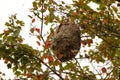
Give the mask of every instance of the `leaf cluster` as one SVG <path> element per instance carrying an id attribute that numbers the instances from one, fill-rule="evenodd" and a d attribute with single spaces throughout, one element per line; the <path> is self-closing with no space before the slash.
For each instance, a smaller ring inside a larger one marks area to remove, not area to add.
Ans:
<path id="1" fill-rule="evenodd" d="M 36 0 L 32 3 L 33 7 L 30 11 L 34 14 L 29 16 L 32 20 L 31 19 L 31 24 L 35 24 L 36 20 L 39 20 L 41 24 L 41 28 L 36 28 L 32 27 L 30 30 L 31 34 L 35 34 L 33 33 L 35 32 L 39 33 L 37 35 L 33 35 L 40 41 L 36 41 L 36 43 L 43 49 L 39 50 L 33 49 L 32 47 L 27 44 L 22 44 L 23 38 L 20 36 L 20 32 L 25 23 L 22 21 L 17 19 L 16 15 L 13 15 L 9 17 L 9 21 L 4 24 L 8 27 L 0 35 L 0 59 L 3 59 L 5 63 L 6 63 L 8 68 L 12 68 L 14 73 L 19 77 L 17 78 L 31 78 L 34 80 L 52 80 L 56 79 L 67 80 L 119 80 L 120 70 L 119 71 L 120 66 L 120 62 L 119 64 L 120 58 L 120 15 L 118 7 L 117 7 L 112 4 L 115 4 L 115 0 L 72 0 L 73 4 L 68 4 L 63 1 L 59 2 L 57 2 L 54 0 Z M 54 32 L 55 28 L 52 27 L 65 21 L 69 16 L 76 24 L 80 26 L 81 36 L 81 46 L 84 50 L 83 54 L 81 51 L 75 58 L 75 59 L 64 63 L 58 60 L 55 55 L 51 50 L 50 48 L 51 42 L 52 37 L 54 36 Z M 44 36 L 43 37 L 42 32 L 45 27 L 43 24 L 47 25 L 52 24 L 50 27 L 50 31 Z M 85 60 L 83 59 L 87 59 L 94 69 L 95 70 L 91 70 L 89 65 L 81 65 L 81 60 Z M 95 12 L 88 4 L 91 2 L 96 4 L 99 5 L 99 6 Z M 96 65 L 99 65 L 99 63 L 105 64 L 106 65 L 100 67 L 100 69 L 96 68 Z M 96 36 L 102 42 L 98 43 L 95 43 L 94 39 L 96 39 Z M 109 66 L 106 62 L 110 62 Z M 94 46 L 96 48 L 91 48 Z M 99 78 L 95 77 L 99 76 Z M 43 45 L 40 44 L 43 43 Z"/>

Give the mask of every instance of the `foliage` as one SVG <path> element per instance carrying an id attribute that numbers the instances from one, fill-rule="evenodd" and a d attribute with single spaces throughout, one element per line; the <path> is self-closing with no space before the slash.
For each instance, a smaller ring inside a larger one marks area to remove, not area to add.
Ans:
<path id="1" fill-rule="evenodd" d="M 13 69 L 13 71 L 18 77 L 19 78 L 31 78 L 34 80 L 52 80 L 56 79 L 67 80 L 116 80 L 120 79 L 120 62 L 119 64 L 120 58 L 120 14 L 118 11 L 118 7 L 114 6 L 115 0 L 72 0 L 73 4 L 68 4 L 63 1 L 59 2 L 58 2 L 54 0 L 36 0 L 32 3 L 33 7 L 30 11 L 34 14 L 29 16 L 31 19 L 31 24 L 35 24 L 36 20 L 39 20 L 41 24 L 40 28 L 33 27 L 30 29 L 30 33 L 37 37 L 39 41 L 35 42 L 43 49 L 39 50 L 33 49 L 32 47 L 27 44 L 23 44 L 23 39 L 20 35 L 20 32 L 23 25 L 24 27 L 24 22 L 16 18 L 16 14 L 9 17 L 9 21 L 4 24 L 8 27 L 4 31 L 4 32 L 0 34 L 0 59 L 4 59 L 4 61 L 7 65 L 7 67 Z M 82 38 L 81 45 L 82 43 L 81 48 L 85 49 L 84 54 L 78 53 L 78 54 L 75 59 L 68 61 L 63 63 L 56 59 L 55 54 L 51 51 L 50 47 L 51 43 L 51 40 L 54 34 L 54 29 L 52 26 L 65 21 L 65 20 L 68 16 L 80 26 L 81 34 L 81 40 Z M 90 70 L 90 66 L 89 65 L 83 66 L 81 66 L 80 62 L 82 59 L 86 59 L 90 62 L 91 66 L 94 62 L 96 64 L 94 65 L 93 66 L 94 70 Z M 42 32 L 44 28 L 44 25 L 48 25 L 51 24 L 51 27 L 49 33 L 45 36 L 44 37 Z M 88 4 L 91 2 L 98 4 L 99 6 L 95 12 Z M 99 44 L 97 43 L 95 44 L 94 40 L 97 36 L 100 40 L 102 40 Z M 101 63 L 106 65 L 99 68 L 101 68 L 102 69 L 95 68 L 98 63 L 98 65 Z M 95 45 L 95 49 L 92 49 L 93 44 Z M 40 45 L 43 41 L 44 45 Z M 36 32 L 39 34 L 35 35 L 34 35 L 35 33 Z M 110 65 L 105 63 L 108 62 L 110 63 Z M 90 47 L 89 51 L 88 48 L 85 47 Z M 93 71 L 96 70 L 95 72 Z"/>

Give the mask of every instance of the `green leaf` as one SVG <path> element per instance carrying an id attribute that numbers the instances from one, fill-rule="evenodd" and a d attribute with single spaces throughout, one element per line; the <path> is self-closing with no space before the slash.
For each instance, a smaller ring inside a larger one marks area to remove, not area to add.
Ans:
<path id="1" fill-rule="evenodd" d="M 114 11 L 117 12 L 118 10 L 118 8 L 114 6 L 111 6 Z"/>
<path id="2" fill-rule="evenodd" d="M 3 36 L 3 41 L 5 41 L 7 37 L 7 35 Z"/>
<path id="3" fill-rule="evenodd" d="M 16 71 L 15 73 L 18 77 L 21 73 L 20 71 Z"/>
<path id="4" fill-rule="evenodd" d="M 30 31 L 32 33 L 36 30 L 33 28 L 31 28 Z"/>
<path id="5" fill-rule="evenodd" d="M 65 6 L 67 9 L 71 9 L 71 7 L 67 5 Z"/>
<path id="6" fill-rule="evenodd" d="M 13 72 L 16 72 L 18 68 L 16 65 L 14 68 L 13 66 Z"/>
<path id="7" fill-rule="evenodd" d="M 65 4 L 65 2 L 63 1 L 60 2 L 63 4 Z"/>
<path id="8" fill-rule="evenodd" d="M 13 36 L 9 36 L 8 38 L 7 36 L 7 40 L 10 42 L 13 42 L 14 40 Z"/>
<path id="9" fill-rule="evenodd" d="M 0 35 L 0 39 L 3 35 L 3 34 L 2 32 Z"/>
<path id="10" fill-rule="evenodd" d="M 53 12 L 52 13 L 56 10 L 53 8 L 48 8 L 49 12 Z"/>
<path id="11" fill-rule="evenodd" d="M 16 23 L 19 24 L 21 25 L 19 26 L 24 26 L 24 22 L 19 20 L 17 20 Z"/>
<path id="12" fill-rule="evenodd" d="M 29 18 L 33 18 L 33 16 L 29 15 L 28 16 Z"/>
<path id="13" fill-rule="evenodd" d="M 33 1 L 35 2 L 32 3 L 34 8 L 37 9 L 37 2 Z"/>
<path id="14" fill-rule="evenodd" d="M 7 21 L 5 24 L 7 26 L 11 26 L 11 23 L 10 25 Z"/>
<path id="15" fill-rule="evenodd" d="M 13 36 L 18 37 L 21 29 L 19 26 L 15 31 Z"/>

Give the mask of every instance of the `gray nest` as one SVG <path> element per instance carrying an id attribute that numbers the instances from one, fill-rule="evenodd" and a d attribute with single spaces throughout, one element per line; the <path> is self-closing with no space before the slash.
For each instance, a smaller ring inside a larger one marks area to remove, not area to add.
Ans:
<path id="1" fill-rule="evenodd" d="M 64 62 L 70 60 L 75 57 L 78 52 L 80 48 L 80 43 L 81 39 L 80 34 L 80 30 L 78 26 L 76 24 L 72 23 L 67 23 L 69 24 L 65 23 L 67 24 L 63 23 L 65 24 L 60 24 L 60 25 L 56 30 L 56 32 L 52 40 L 51 48 L 57 57 L 61 62 Z"/>

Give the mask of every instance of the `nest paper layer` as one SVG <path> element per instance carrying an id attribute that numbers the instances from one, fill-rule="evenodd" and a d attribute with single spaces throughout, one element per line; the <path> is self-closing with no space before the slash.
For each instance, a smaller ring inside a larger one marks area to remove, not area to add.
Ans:
<path id="1" fill-rule="evenodd" d="M 80 31 L 79 27 L 75 24 L 71 23 L 73 24 L 61 24 L 56 31 L 56 32 L 52 40 L 51 48 L 57 57 L 61 62 L 64 62 L 70 60 L 75 57 L 75 56 L 78 52 L 80 48 L 80 42 L 81 40 L 80 35 Z"/>

